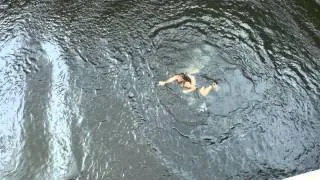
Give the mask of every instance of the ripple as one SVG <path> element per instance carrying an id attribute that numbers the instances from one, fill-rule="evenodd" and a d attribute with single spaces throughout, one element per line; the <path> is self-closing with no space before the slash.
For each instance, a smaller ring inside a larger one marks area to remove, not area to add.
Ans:
<path id="1" fill-rule="evenodd" d="M 291 124 L 292 120 L 298 117 L 304 119 L 304 110 L 285 111 L 298 106 L 293 103 L 288 104 L 284 102 L 291 101 L 300 102 L 300 98 L 307 97 L 309 93 L 305 88 L 314 91 L 310 94 L 316 94 L 318 88 L 312 72 L 317 73 L 309 63 L 306 68 L 300 63 L 296 64 L 292 60 L 303 62 L 301 55 L 295 55 L 296 48 L 290 43 L 285 42 L 285 35 L 271 25 L 274 19 L 269 17 L 256 19 L 236 10 L 242 8 L 244 4 L 232 5 L 234 9 L 227 9 L 216 16 L 209 14 L 191 12 L 190 16 L 178 16 L 173 20 L 168 20 L 153 27 L 148 34 L 156 51 L 156 67 L 164 68 L 155 72 L 160 77 L 167 77 L 180 71 L 205 73 L 209 77 L 221 79 L 219 92 L 210 94 L 206 99 L 198 99 L 183 94 L 173 85 L 165 89 L 159 88 L 159 107 L 157 121 L 162 121 L 161 129 L 172 129 L 172 131 L 164 130 L 167 134 L 158 135 L 159 138 L 170 139 L 170 146 L 174 146 L 171 153 L 165 150 L 167 146 L 160 145 L 156 139 L 152 138 L 153 142 L 159 146 L 158 148 L 169 167 L 180 173 L 184 177 L 205 177 L 203 168 L 202 174 L 192 171 L 192 166 L 186 162 L 191 161 L 211 167 L 207 161 L 209 156 L 210 161 L 219 164 L 226 161 L 232 164 L 221 166 L 222 170 L 217 170 L 214 174 L 236 174 L 243 169 L 250 170 L 249 174 L 253 174 L 253 177 L 262 177 L 258 170 L 269 174 L 273 173 L 280 177 L 284 175 L 295 171 L 293 166 L 284 164 L 293 159 L 293 154 L 300 156 L 301 152 L 296 151 L 291 155 L 287 155 L 284 143 L 292 150 L 294 142 L 290 138 L 295 137 L 296 133 L 308 136 L 306 131 L 301 132 L 300 126 Z M 197 160 L 190 158 L 186 158 L 189 154 L 183 150 L 190 148 L 196 152 L 203 151 L 202 147 L 206 149 Z M 282 159 L 277 156 L 277 143 L 280 149 L 282 158 L 286 154 L 288 159 Z M 180 172 L 177 167 L 177 163 L 182 164 L 183 168 Z M 256 168 L 249 168 L 256 163 L 262 166 Z M 268 167 L 276 167 L 271 172 L 267 171 Z M 193 173 L 184 176 L 184 170 Z M 230 162 L 242 162 L 242 166 L 235 164 Z M 282 131 L 289 131 L 293 130 L 285 136 Z M 258 14 L 256 8 L 249 12 Z M 177 154 L 182 154 L 180 158 L 173 158 Z M 280 170 L 285 168 L 288 172 L 284 173 Z M 291 52 L 284 57 L 285 51 Z M 275 157 L 271 162 L 269 156 Z M 268 14 L 268 9 L 262 11 Z M 308 130 L 313 126 L 308 124 Z M 279 42 L 276 46 L 273 41 Z M 286 126 L 281 123 L 290 123 Z M 300 137 L 301 142 L 305 139 Z M 314 97 L 310 98 L 311 103 Z M 290 78 L 285 77 L 287 74 Z M 308 73 L 304 70 L 308 69 Z"/>

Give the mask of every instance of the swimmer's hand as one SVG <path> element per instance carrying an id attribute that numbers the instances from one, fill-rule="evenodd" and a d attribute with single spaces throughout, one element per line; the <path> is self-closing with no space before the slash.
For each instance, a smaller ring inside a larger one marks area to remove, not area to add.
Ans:
<path id="1" fill-rule="evenodd" d="M 159 84 L 157 85 L 163 86 L 167 83 L 164 81 L 159 81 Z"/>

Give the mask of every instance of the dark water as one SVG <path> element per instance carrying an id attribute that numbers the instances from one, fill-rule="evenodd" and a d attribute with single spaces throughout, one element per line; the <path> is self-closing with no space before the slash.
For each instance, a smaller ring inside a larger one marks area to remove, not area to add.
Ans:
<path id="1" fill-rule="evenodd" d="M 320 101 L 320 4 L 318 0 L 256 1 L 207 1 L 203 0 L 181 1 L 46 1 L 3 0 L 0 5 L 0 178 L 5 180 L 22 179 L 163 179 L 279 179 L 320 168 Z M 183 94 L 176 85 L 161 87 L 157 86 L 158 81 L 166 78 L 178 71 L 192 71 L 199 70 L 209 78 L 218 79 L 221 90 L 202 99 L 192 94 Z"/>

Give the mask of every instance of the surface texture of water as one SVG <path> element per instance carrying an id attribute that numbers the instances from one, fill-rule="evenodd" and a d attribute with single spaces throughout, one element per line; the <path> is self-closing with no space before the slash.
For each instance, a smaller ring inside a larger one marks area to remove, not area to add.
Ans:
<path id="1" fill-rule="evenodd" d="M 21 179 L 80 179 L 189 179 L 279 179 L 320 168 L 320 100 L 320 4 L 317 0 L 301 1 L 297 0 L 277 1 L 250 0 L 226 1 L 193 0 L 188 1 L 47 1 L 5 0 L 0 3 L 0 179 L 10 180 Z M 192 72 L 199 71 L 207 79 L 218 79 L 221 90 L 204 98 L 191 94 L 185 94 L 174 84 L 163 87 L 157 86 L 158 81 L 180 71 Z"/>

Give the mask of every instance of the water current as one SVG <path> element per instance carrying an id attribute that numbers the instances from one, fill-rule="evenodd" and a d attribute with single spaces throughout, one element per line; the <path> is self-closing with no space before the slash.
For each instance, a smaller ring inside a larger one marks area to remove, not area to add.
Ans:
<path id="1" fill-rule="evenodd" d="M 126 1 L 120 0 L 72 1 L 54 0 L 50 1 L 2 0 L 0 4 L 0 179 L 9 180 L 23 179 L 28 180 L 137 179 L 173 180 L 180 179 L 192 180 L 255 179 L 280 179 L 320 168 L 320 2 L 316 0 L 280 0 L 276 1 L 256 0 L 213 1 L 207 0 L 158 0 Z M 199 97 L 196 93 L 184 94 L 176 83 L 159 87 L 157 82 L 167 78 L 178 72 L 198 73 L 210 82 L 215 78 L 221 87 L 218 92 L 212 92 L 206 97 Z"/>

